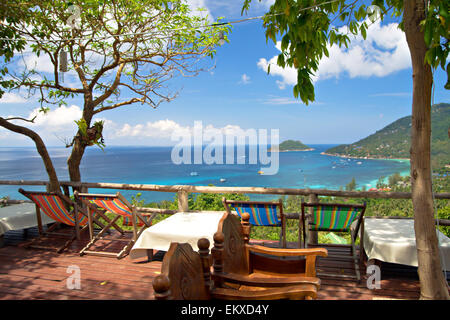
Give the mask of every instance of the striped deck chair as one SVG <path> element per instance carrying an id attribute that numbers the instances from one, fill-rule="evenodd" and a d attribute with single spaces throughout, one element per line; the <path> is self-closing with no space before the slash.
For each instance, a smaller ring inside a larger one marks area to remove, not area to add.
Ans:
<path id="1" fill-rule="evenodd" d="M 281 227 L 280 234 L 280 239 L 279 246 L 285 248 L 286 248 L 286 221 L 283 212 L 283 205 L 281 200 L 278 202 L 267 202 L 245 201 L 241 201 L 227 200 L 223 197 L 222 201 L 228 213 L 235 211 L 242 219 L 242 214 L 245 212 L 249 213 L 250 217 L 249 221 L 252 226 L 260 226 Z"/>
<path id="2" fill-rule="evenodd" d="M 87 205 L 89 221 L 89 226 L 91 241 L 80 251 L 80 255 L 89 254 L 93 255 L 117 257 L 119 259 L 128 254 L 134 244 L 141 234 L 146 228 L 151 226 L 151 222 L 146 219 L 137 211 L 135 206 L 131 205 L 118 191 L 116 195 L 79 193 L 75 190 L 74 194 L 76 199 Z M 119 253 L 107 252 L 100 250 L 88 250 L 100 239 L 105 240 L 126 242 Z M 133 235 L 131 239 L 115 238 L 107 238 L 103 236 L 112 226 L 123 235 L 127 232 L 115 223 L 120 218 L 124 219 L 123 225 L 129 225 L 133 226 Z M 107 218 L 103 213 L 103 217 L 107 223 L 95 236 L 91 218 L 93 212 L 101 213 L 102 210 L 107 213 L 111 213 L 116 216 L 111 219 Z"/>
<path id="3" fill-rule="evenodd" d="M 356 240 L 366 208 L 366 202 L 362 205 L 348 204 L 316 203 L 302 203 L 303 240 L 304 248 L 307 244 L 307 240 L 306 225 L 308 225 L 308 231 L 322 231 L 349 232 L 351 235 L 351 245 L 336 244 L 335 246 L 346 246 L 350 248 L 350 255 L 354 262 L 355 276 L 358 281 L 360 281 L 360 264 L 362 261 L 362 249 L 360 252 L 359 263 L 356 255 L 355 240 Z M 356 226 L 352 232 L 351 226 L 354 221 L 356 221 Z M 305 213 L 306 208 L 310 208 L 309 214 Z"/>
<path id="4" fill-rule="evenodd" d="M 26 191 L 21 188 L 18 191 L 25 196 L 34 202 L 36 206 L 36 212 L 39 235 L 40 236 L 25 246 L 27 247 L 43 249 L 53 249 L 60 253 L 66 249 L 75 239 L 79 239 L 81 231 L 87 230 L 88 219 L 86 214 L 79 209 L 76 203 L 66 196 L 61 193 L 38 192 L 32 191 Z M 63 246 L 57 248 L 50 246 L 37 245 L 43 238 L 49 236 L 59 236 L 65 238 L 69 238 Z M 41 217 L 41 211 L 55 221 L 56 223 L 51 226 L 44 232 L 43 229 Z M 59 233 L 54 231 L 62 224 L 74 227 L 74 232 L 72 235 L 65 233 Z M 67 209 L 71 207 L 71 212 Z"/>

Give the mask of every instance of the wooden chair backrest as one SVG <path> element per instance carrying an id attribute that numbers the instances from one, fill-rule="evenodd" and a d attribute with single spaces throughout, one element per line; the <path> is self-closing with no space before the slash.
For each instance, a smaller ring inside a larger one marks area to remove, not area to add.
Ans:
<path id="1" fill-rule="evenodd" d="M 248 274 L 249 268 L 246 253 L 244 237 L 240 220 L 237 215 L 226 213 L 219 223 L 217 233 L 223 233 L 223 272 L 227 273 Z"/>
<path id="2" fill-rule="evenodd" d="M 153 283 L 154 288 L 156 292 L 160 291 L 158 287 L 158 282 L 170 281 L 165 285 L 168 285 L 170 290 L 170 298 L 174 300 L 202 300 L 209 299 L 209 292 L 205 284 L 202 263 L 199 253 L 195 252 L 188 243 L 171 243 L 171 245 L 164 257 L 161 270 L 161 275 L 157 277 Z M 160 290 L 163 291 L 169 292 L 166 290 Z"/>

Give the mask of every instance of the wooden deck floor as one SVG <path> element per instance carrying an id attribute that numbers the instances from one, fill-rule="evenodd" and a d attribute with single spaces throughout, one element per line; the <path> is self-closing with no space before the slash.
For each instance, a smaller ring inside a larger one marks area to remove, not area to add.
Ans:
<path id="1" fill-rule="evenodd" d="M 160 271 L 163 252 L 156 253 L 155 261 L 132 261 L 128 256 L 119 260 L 115 258 L 92 256 L 80 256 L 77 252 L 85 243 L 85 239 L 75 243 L 70 248 L 61 254 L 44 250 L 23 248 L 24 238 L 23 233 L 19 231 L 6 233 L 4 240 L 5 246 L 0 249 L 0 299 L 39 299 L 62 300 L 84 299 L 121 300 L 131 299 L 136 300 L 154 299 L 152 281 Z M 415 268 L 408 268 L 394 265 L 382 264 L 382 272 L 381 289 L 367 289 L 365 277 L 360 284 L 351 279 L 343 279 L 332 276 L 320 275 L 322 286 L 319 293 L 318 299 L 332 299 L 345 300 L 362 299 L 366 300 L 379 299 L 419 299 L 419 283 Z M 317 267 L 319 273 L 352 274 L 353 271 L 351 261 L 339 261 L 342 256 L 342 249 L 328 247 L 330 258 L 319 258 Z M 81 289 L 68 289 L 67 282 L 72 273 L 67 269 L 71 266 L 76 266 L 80 268 L 81 284 Z M 36 236 L 36 230 L 31 229 L 28 234 L 28 238 Z"/>

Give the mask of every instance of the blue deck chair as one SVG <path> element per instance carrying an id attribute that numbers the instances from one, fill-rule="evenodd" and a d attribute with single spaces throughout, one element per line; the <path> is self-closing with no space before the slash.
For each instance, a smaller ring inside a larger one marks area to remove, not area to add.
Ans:
<path id="1" fill-rule="evenodd" d="M 249 213 L 250 217 L 249 221 L 252 226 L 260 226 L 281 227 L 279 247 L 286 248 L 286 220 L 283 211 L 283 204 L 281 199 L 279 202 L 268 202 L 246 201 L 227 200 L 223 197 L 222 201 L 228 213 L 232 213 L 233 211 L 242 218 L 242 214 L 245 212 Z"/>

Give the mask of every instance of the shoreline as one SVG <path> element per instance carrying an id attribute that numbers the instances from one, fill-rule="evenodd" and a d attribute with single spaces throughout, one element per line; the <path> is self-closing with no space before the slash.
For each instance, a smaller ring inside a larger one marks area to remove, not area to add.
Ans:
<path id="1" fill-rule="evenodd" d="M 345 155 L 336 154 L 332 154 L 324 152 L 321 152 L 321 155 L 325 155 L 338 157 L 345 158 L 357 159 L 372 160 L 395 160 L 406 161 L 410 161 L 410 159 L 406 158 L 390 158 L 376 157 L 378 158 L 372 157 L 361 157 Z"/>
<path id="2" fill-rule="evenodd" d="M 303 151 L 313 151 L 316 149 L 312 148 L 308 148 L 310 149 L 294 150 L 276 150 L 278 151 L 270 150 L 269 148 L 268 152 L 288 152 Z"/>

